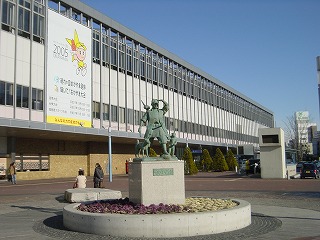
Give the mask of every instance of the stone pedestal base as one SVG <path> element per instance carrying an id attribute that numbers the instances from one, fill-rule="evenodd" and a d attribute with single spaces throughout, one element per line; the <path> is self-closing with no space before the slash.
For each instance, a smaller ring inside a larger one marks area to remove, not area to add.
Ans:
<path id="1" fill-rule="evenodd" d="M 71 203 L 72 202 L 77 202 L 94 201 L 101 200 L 114 199 L 118 199 L 122 198 L 122 194 L 120 191 L 107 189 L 95 188 L 77 188 L 73 189 L 67 189 L 65 192 L 65 200 Z"/>
<path id="2" fill-rule="evenodd" d="M 175 160 L 163 161 L 142 161 L 138 159 L 134 159 L 134 161 L 129 164 L 129 200 L 135 203 L 138 203 L 146 205 L 163 203 L 166 204 L 185 204 L 185 194 L 184 171 L 184 161 Z"/>

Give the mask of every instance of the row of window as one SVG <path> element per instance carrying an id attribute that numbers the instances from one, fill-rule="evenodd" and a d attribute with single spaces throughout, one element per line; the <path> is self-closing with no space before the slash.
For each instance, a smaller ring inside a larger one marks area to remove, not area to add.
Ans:
<path id="1" fill-rule="evenodd" d="M 50 168 L 49 160 L 49 156 L 40 154 L 38 155 L 26 155 L 22 154 L 16 156 L 15 165 L 16 165 L 16 169 L 18 172 L 33 171 L 48 171 Z"/>
<path id="2" fill-rule="evenodd" d="M 44 42 L 45 32 L 45 7 L 44 0 L 20 0 L 15 3 L 14 1 L 6 0 L 2 0 L 1 25 L 2 29 L 10 32 L 14 32 L 18 29 L 18 35 L 28 38 L 30 38 L 31 32 L 33 40 L 42 43 Z"/>
<path id="3" fill-rule="evenodd" d="M 232 132 L 230 131 L 207 126 L 176 119 L 165 118 L 166 125 L 170 131 L 176 131 L 197 134 L 207 136 L 215 136 L 221 138 L 248 141 L 248 140 L 257 142 L 258 140 L 251 136 L 242 134 L 240 130 L 236 132 Z M 124 108 L 111 105 L 111 115 L 109 109 L 109 104 L 103 104 L 102 109 L 102 114 L 100 114 L 100 103 L 94 101 L 92 107 L 92 117 L 95 119 L 100 119 L 100 115 L 105 121 L 111 120 L 113 122 L 126 123 L 133 125 L 139 125 L 141 117 L 145 113 L 138 110 L 128 109 L 127 116 Z M 0 81 L 0 105 L 13 106 L 13 100 L 14 96 L 13 91 L 13 84 L 8 82 Z M 16 107 L 29 108 L 29 87 L 16 84 Z M 32 109 L 37 110 L 43 110 L 43 90 L 32 88 Z"/>
<path id="4" fill-rule="evenodd" d="M 141 57 L 137 58 L 131 55 L 132 49 L 126 45 L 127 50 L 126 53 L 121 51 L 118 45 L 118 50 L 111 44 L 109 49 L 108 44 L 103 44 L 102 47 L 102 61 L 106 63 L 105 66 L 109 66 L 109 62 L 113 67 L 130 75 L 135 74 L 133 75 L 161 87 L 171 90 L 175 92 L 220 108 L 227 111 L 251 120 L 256 121 L 265 125 L 272 124 L 273 120 L 272 115 L 253 105 L 227 90 L 180 66 L 172 64 L 173 63 L 161 56 L 155 55 L 151 52 L 147 53 L 144 49 L 144 52 L 133 50 Z M 94 51 L 100 52 L 100 45 L 97 38 L 93 37 L 93 55 L 96 63 L 100 61 L 100 54 Z M 146 54 L 149 54 L 147 58 L 156 58 L 152 60 L 155 64 L 148 63 L 145 59 Z M 99 35 L 94 31 L 94 36 Z M 130 45 L 134 45 L 134 41 Z M 108 59 L 108 55 L 110 55 L 110 59 Z M 125 57 L 128 61 L 124 61 Z M 133 73 L 131 69 L 135 69 Z M 119 61 L 116 60 L 119 56 Z M 110 42 L 113 43 L 114 39 Z M 137 47 L 140 48 L 139 44 Z"/>
<path id="5" fill-rule="evenodd" d="M 237 132 L 234 132 L 222 129 L 212 127 L 205 125 L 198 124 L 176 119 L 165 117 L 165 122 L 168 130 L 172 131 L 176 131 L 207 136 L 213 136 L 215 137 L 249 142 L 258 143 L 258 138 L 241 133 L 241 126 L 237 124 Z M 94 119 L 100 119 L 101 116 L 105 121 L 111 120 L 111 122 L 118 122 L 122 124 L 126 123 L 133 125 L 140 125 L 140 120 L 144 112 L 137 110 L 129 109 L 126 116 L 125 108 L 121 107 L 117 108 L 115 105 L 111 105 L 111 115 L 109 109 L 109 104 L 103 104 L 102 109 L 102 114 L 100 114 L 100 102 L 93 101 L 92 115 Z M 110 120 L 109 115 L 111 118 Z"/>
<path id="6" fill-rule="evenodd" d="M 13 92 L 14 88 L 14 84 L 2 81 L 0 81 L 0 105 L 13 106 L 14 93 Z M 16 84 L 16 89 L 15 97 L 16 101 L 16 107 L 25 108 L 29 108 L 29 97 L 30 93 L 29 91 L 29 87 L 24 86 Z M 43 110 L 43 90 L 35 88 L 31 88 L 32 105 L 32 109 L 37 110 Z"/>

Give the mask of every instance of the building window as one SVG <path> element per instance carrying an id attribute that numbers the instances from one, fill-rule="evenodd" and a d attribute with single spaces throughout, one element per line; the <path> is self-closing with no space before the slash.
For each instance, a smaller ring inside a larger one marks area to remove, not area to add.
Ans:
<path id="1" fill-rule="evenodd" d="M 114 122 L 118 122 L 118 115 L 117 106 L 111 105 L 111 121 Z"/>
<path id="2" fill-rule="evenodd" d="M 37 110 L 43 110 L 43 90 L 38 89 L 34 88 L 32 88 L 32 109 Z"/>
<path id="3" fill-rule="evenodd" d="M 86 26 L 89 26 L 89 20 L 88 19 L 90 18 L 86 17 L 88 16 L 82 15 L 82 24 Z"/>
<path id="4" fill-rule="evenodd" d="M 98 119 L 100 119 L 100 102 L 97 102 L 93 101 L 93 118 Z"/>
<path id="5" fill-rule="evenodd" d="M 36 0 L 34 1 L 34 5 L 33 24 L 33 39 L 38 42 L 41 43 L 45 42 L 44 41 L 44 37 L 45 33 L 44 28 L 45 30 L 45 16 L 44 18 L 45 12 L 45 7 L 43 3 L 43 0 Z"/>
<path id="6" fill-rule="evenodd" d="M 103 120 L 109 120 L 109 105 L 107 104 L 103 104 Z"/>
<path id="7" fill-rule="evenodd" d="M 18 16 L 18 30 L 19 28 L 18 34 L 21 36 L 28 38 L 30 37 L 30 11 L 31 5 L 29 0 L 21 0 L 19 1 Z"/>
<path id="8" fill-rule="evenodd" d="M 14 3 L 13 2 L 4 0 L 3 2 L 2 0 L 2 29 L 11 32 L 11 29 L 14 28 L 15 24 L 15 15 L 16 7 Z"/>
<path id="9" fill-rule="evenodd" d="M 121 123 L 125 123 L 125 108 L 119 107 L 119 122 Z"/>
<path id="10" fill-rule="evenodd" d="M 104 66 L 106 66 L 109 61 L 109 38 L 107 34 L 108 30 L 104 27 L 102 27 L 102 61 Z"/>
<path id="11" fill-rule="evenodd" d="M 144 50 L 145 52 L 144 48 L 140 47 L 140 64 L 139 62 L 140 66 L 140 75 L 144 77 L 145 75 L 145 55 Z"/>
<path id="12" fill-rule="evenodd" d="M 139 58 L 139 52 L 138 47 L 140 46 L 135 45 L 134 50 L 134 61 L 133 59 L 134 63 L 133 61 L 134 65 L 133 63 L 134 69 L 134 74 L 139 74 L 137 75 L 141 74 L 139 72 L 139 61 L 138 56 Z"/>
<path id="13" fill-rule="evenodd" d="M 100 60 L 100 50 L 99 33 L 95 30 L 93 30 L 93 42 L 92 49 L 93 61 L 95 62 L 99 60 Z"/>
<path id="14" fill-rule="evenodd" d="M 73 10 L 72 11 L 72 19 L 80 23 L 81 18 L 81 14 Z"/>
<path id="15" fill-rule="evenodd" d="M 93 23 L 93 29 L 92 34 L 93 40 L 92 51 L 93 61 L 96 63 L 100 63 L 100 30 L 100 25 L 98 23 L 94 22 Z"/>
<path id="16" fill-rule="evenodd" d="M 126 61 L 126 65 L 127 71 L 132 72 L 132 42 L 130 40 L 126 40 L 126 44 L 127 48 L 126 50 L 127 54 L 126 59 L 127 59 Z"/>
<path id="17" fill-rule="evenodd" d="M 136 110 L 134 110 L 134 124 L 136 125 L 140 125 L 140 111 Z"/>
<path id="18" fill-rule="evenodd" d="M 6 82 L 0 81 L 0 105 L 8 105 L 12 106 L 13 104 L 13 85 L 12 83 L 8 83 Z"/>
<path id="19" fill-rule="evenodd" d="M 110 49 L 111 53 L 110 60 L 111 65 L 115 66 L 116 68 L 118 64 L 117 49 L 117 33 L 113 32 L 115 31 L 110 31 Z"/>
<path id="20" fill-rule="evenodd" d="M 133 124 L 134 114 L 133 109 L 128 109 L 128 113 L 127 122 L 129 124 Z"/>
<path id="21" fill-rule="evenodd" d="M 119 36 L 118 46 L 119 50 L 118 54 L 119 58 L 119 68 L 123 70 L 125 69 L 125 48 L 126 50 L 125 44 L 125 40 L 124 36 L 120 35 Z"/>
<path id="22" fill-rule="evenodd" d="M 34 40 L 38 42 L 43 43 L 44 37 L 44 29 L 45 21 L 43 16 L 36 14 L 34 14 L 33 26 L 33 30 Z"/>
<path id="23" fill-rule="evenodd" d="M 58 12 L 58 3 L 53 0 L 49 0 L 48 3 L 48 7 L 51 9 L 56 10 L 54 11 Z"/>
<path id="24" fill-rule="evenodd" d="M 29 87 L 21 86 L 22 85 L 17 85 L 16 90 L 16 105 L 17 107 L 28 108 L 29 106 Z"/>

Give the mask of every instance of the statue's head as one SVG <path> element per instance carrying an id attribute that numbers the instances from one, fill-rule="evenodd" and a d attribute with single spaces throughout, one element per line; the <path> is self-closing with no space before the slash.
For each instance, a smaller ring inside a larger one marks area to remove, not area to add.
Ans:
<path id="1" fill-rule="evenodd" d="M 151 106 L 154 108 L 158 108 L 159 106 L 159 101 L 157 99 L 153 99 L 151 103 Z"/>

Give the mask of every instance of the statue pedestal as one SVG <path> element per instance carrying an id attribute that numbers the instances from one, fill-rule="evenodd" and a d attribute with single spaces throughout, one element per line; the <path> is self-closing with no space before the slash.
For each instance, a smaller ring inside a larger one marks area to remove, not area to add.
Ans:
<path id="1" fill-rule="evenodd" d="M 168 204 L 185 204 L 185 193 L 184 170 L 184 161 L 174 160 L 169 160 L 165 161 L 161 160 L 147 161 L 142 161 L 142 159 L 136 158 L 129 165 L 129 200 L 135 203 L 146 205 L 157 204 L 161 203 Z"/>

